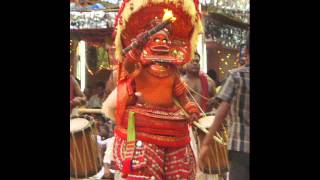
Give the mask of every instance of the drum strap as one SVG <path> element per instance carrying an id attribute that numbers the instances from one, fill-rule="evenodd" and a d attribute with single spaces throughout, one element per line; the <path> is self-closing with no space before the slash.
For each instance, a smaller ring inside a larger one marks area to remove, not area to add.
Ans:
<path id="1" fill-rule="evenodd" d="M 136 136 L 135 127 L 135 121 L 134 112 L 130 111 L 129 111 L 128 121 L 127 134 L 127 142 L 126 146 L 125 159 L 123 162 L 122 177 L 125 178 L 127 177 L 130 172 L 132 172 L 132 161 L 134 153 L 135 147 Z"/>

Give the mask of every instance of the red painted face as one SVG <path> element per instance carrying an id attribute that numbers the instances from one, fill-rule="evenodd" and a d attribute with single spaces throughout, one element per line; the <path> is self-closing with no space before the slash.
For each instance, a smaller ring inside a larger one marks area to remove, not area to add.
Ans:
<path id="1" fill-rule="evenodd" d="M 146 45 L 144 50 L 150 55 L 165 55 L 169 53 L 169 44 L 170 44 L 168 36 L 164 31 L 161 31 L 152 36 Z"/>
<path id="2" fill-rule="evenodd" d="M 168 34 L 164 31 L 160 31 L 152 36 L 145 46 L 142 53 L 141 58 L 142 63 L 145 64 L 160 62 L 162 63 L 179 64 L 183 63 L 185 57 L 183 54 L 187 53 L 182 50 L 178 51 L 180 49 L 176 47 L 173 47 L 169 38 Z"/>

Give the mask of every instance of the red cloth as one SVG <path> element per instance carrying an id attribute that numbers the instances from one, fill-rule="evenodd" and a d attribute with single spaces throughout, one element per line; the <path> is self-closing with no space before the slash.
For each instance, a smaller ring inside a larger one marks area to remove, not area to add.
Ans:
<path id="1" fill-rule="evenodd" d="M 199 75 L 201 83 L 201 95 L 208 98 L 209 97 L 208 86 L 208 80 L 205 73 L 201 72 L 200 71 Z M 203 98 L 201 98 L 201 105 L 200 105 L 204 112 L 208 111 L 207 110 L 207 104 L 208 100 Z"/>
<path id="2" fill-rule="evenodd" d="M 173 147 L 184 146 L 190 142 L 189 132 L 185 117 L 181 114 L 181 110 L 176 107 L 168 108 L 164 108 L 149 106 L 147 105 L 143 106 L 139 105 L 122 107 L 123 104 L 117 110 L 124 112 L 118 116 L 123 118 L 118 120 L 117 126 L 114 131 L 120 138 L 126 139 L 127 135 L 128 113 L 130 111 L 135 112 L 135 127 L 137 139 L 141 140 L 161 146 L 169 146 Z M 124 103 L 120 101 L 120 103 Z M 120 94 L 117 95 L 121 96 Z"/>
<path id="3" fill-rule="evenodd" d="M 132 76 L 126 75 L 126 74 L 124 70 L 124 65 L 123 63 L 119 63 L 118 66 L 118 71 L 117 90 L 117 100 L 116 119 L 116 125 L 121 125 L 122 123 L 123 116 L 125 112 L 127 106 L 130 100 L 130 95 L 131 97 L 131 101 L 135 91 L 135 86 L 133 82 L 135 76 L 130 77 Z"/>
<path id="4" fill-rule="evenodd" d="M 181 147 L 164 147 L 158 146 L 154 144 L 142 141 L 137 144 L 133 158 L 132 165 L 132 172 L 131 170 L 127 177 L 127 180 L 132 180 L 153 179 L 158 180 L 169 179 L 176 180 L 187 179 L 194 180 L 196 173 L 196 163 L 194 155 L 192 150 L 189 144 Z M 116 169 L 121 171 L 124 170 L 123 161 L 125 160 L 123 155 L 125 150 L 126 143 L 127 143 L 125 139 L 119 138 L 116 134 L 114 144 L 113 153 Z"/>

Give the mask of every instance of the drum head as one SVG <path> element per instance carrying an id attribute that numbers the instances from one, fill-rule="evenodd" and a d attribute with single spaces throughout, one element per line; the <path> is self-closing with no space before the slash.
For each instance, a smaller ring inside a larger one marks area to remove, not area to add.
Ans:
<path id="1" fill-rule="evenodd" d="M 210 128 L 210 127 L 214 121 L 215 117 L 216 116 L 207 116 L 200 118 L 198 121 L 200 125 L 206 128 Z"/>
<path id="2" fill-rule="evenodd" d="M 70 133 L 74 133 L 80 131 L 89 127 L 90 127 L 90 123 L 87 119 L 81 118 L 73 118 L 75 119 L 71 119 L 70 122 Z"/>

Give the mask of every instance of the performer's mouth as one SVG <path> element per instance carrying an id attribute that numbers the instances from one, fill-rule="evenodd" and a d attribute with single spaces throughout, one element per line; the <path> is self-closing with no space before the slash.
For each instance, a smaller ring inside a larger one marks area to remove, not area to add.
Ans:
<path id="1" fill-rule="evenodd" d="M 171 60 L 156 59 L 155 59 L 153 60 L 151 60 L 153 64 L 164 65 L 169 65 L 171 62 Z"/>
<path id="2" fill-rule="evenodd" d="M 152 51 L 159 54 L 165 54 L 169 53 L 169 47 L 166 45 L 156 45 L 158 46 L 154 46 L 150 48 L 151 50 Z"/>

